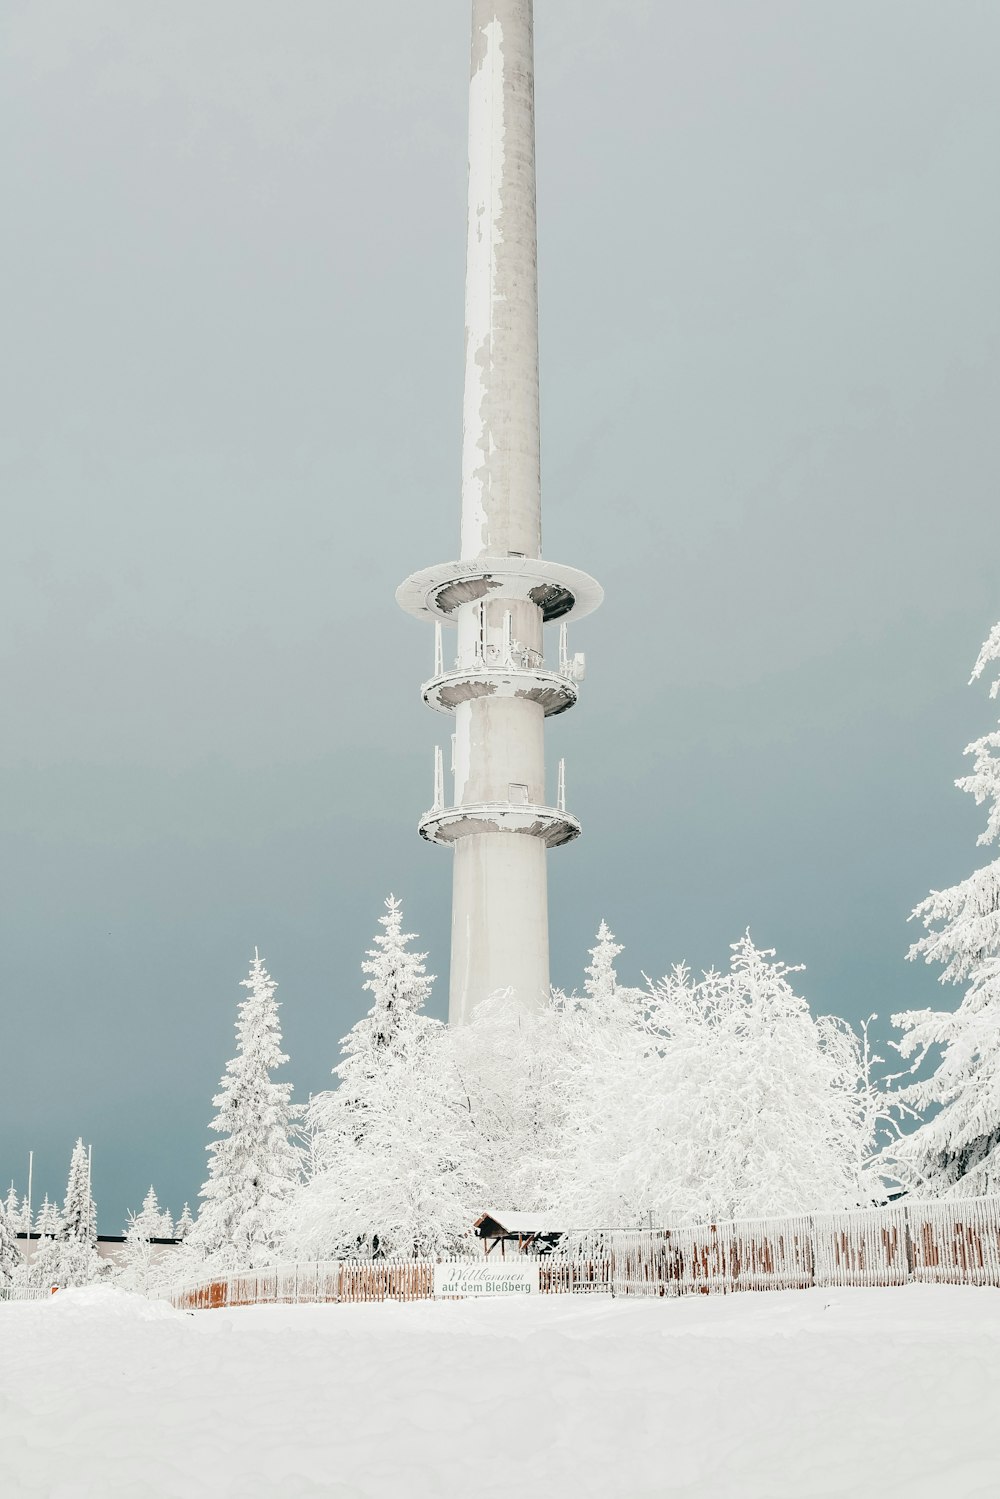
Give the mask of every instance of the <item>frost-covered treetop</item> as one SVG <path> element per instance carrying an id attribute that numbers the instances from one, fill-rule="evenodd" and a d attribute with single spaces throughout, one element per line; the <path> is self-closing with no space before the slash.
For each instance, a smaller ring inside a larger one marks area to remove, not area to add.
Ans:
<path id="1" fill-rule="evenodd" d="M 990 663 L 1000 661 L 1000 620 L 993 627 L 987 639 L 982 646 L 970 679 L 970 684 L 980 678 Z M 990 689 L 990 697 L 996 699 L 1000 690 L 1000 676 L 992 682 Z"/>
<path id="2" fill-rule="evenodd" d="M 910 1110 L 937 1110 L 894 1148 L 919 1190 L 964 1195 L 996 1191 L 1000 1181 L 1000 858 L 995 858 L 961 882 L 945 890 L 934 890 L 911 914 L 924 925 L 925 935 L 911 946 L 908 957 L 942 964 L 940 982 L 966 985 L 966 992 L 956 1012 L 913 1010 L 892 1017 L 904 1036 L 895 1045 L 915 1075 L 932 1054 L 939 1054 L 934 1074 L 903 1086 L 898 1096 Z M 1000 731 L 994 729 L 965 748 L 974 760 L 972 773 L 957 780 L 956 785 L 973 796 L 977 805 L 988 804 L 987 824 L 977 841 L 982 846 L 1000 839 Z M 990 664 L 1000 660 L 1000 622 L 993 627 L 977 658 L 970 681 L 977 682 Z M 990 697 L 998 697 L 1000 676 L 991 683 Z"/>
<path id="3" fill-rule="evenodd" d="M 368 976 L 363 986 L 374 997 L 369 1015 L 345 1038 L 342 1050 L 348 1056 L 370 1046 L 376 1050 L 392 1047 L 409 1018 L 423 1010 L 432 989 L 434 978 L 426 974 L 425 963 L 427 953 L 411 952 L 408 946 L 415 936 L 402 931 L 402 903 L 390 894 L 385 901 L 386 913 L 378 919 L 383 932 L 375 936 L 361 969 Z"/>
<path id="4" fill-rule="evenodd" d="M 942 983 L 958 983 L 969 977 L 987 957 L 1000 955 L 1000 861 L 995 860 L 960 883 L 943 891 L 935 890 L 913 910 L 911 919 L 920 919 L 928 934 L 912 945 L 908 957 L 943 964 Z M 987 824 L 976 843 L 986 846 L 1000 839 L 1000 729 L 996 729 L 967 745 L 965 753 L 974 757 L 973 773 L 958 779 L 955 786 L 973 796 L 977 805 L 988 804 Z M 970 681 L 979 680 L 989 663 L 1000 660 L 1000 623 L 996 624 L 981 649 Z M 1000 677 L 991 684 L 991 697 L 997 697 Z"/>
<path id="5" fill-rule="evenodd" d="M 240 982 L 250 993 L 239 1003 L 236 1027 L 237 1054 L 227 1065 L 214 1104 L 218 1112 L 209 1126 L 222 1137 L 209 1146 L 209 1178 L 201 1190 L 203 1206 L 186 1241 L 203 1256 L 246 1269 L 270 1260 L 277 1244 L 287 1201 L 300 1175 L 299 1154 L 289 1138 L 292 1120 L 291 1084 L 273 1082 L 270 1073 L 288 1060 L 282 1049 L 275 981 L 270 977 L 256 948 L 248 977 Z"/>
<path id="6" fill-rule="evenodd" d="M 616 940 L 606 921 L 602 919 L 597 933 L 596 944 L 590 951 L 591 962 L 585 969 L 584 991 L 591 1000 L 600 1002 L 612 998 L 618 983 L 615 961 L 624 949 Z"/>

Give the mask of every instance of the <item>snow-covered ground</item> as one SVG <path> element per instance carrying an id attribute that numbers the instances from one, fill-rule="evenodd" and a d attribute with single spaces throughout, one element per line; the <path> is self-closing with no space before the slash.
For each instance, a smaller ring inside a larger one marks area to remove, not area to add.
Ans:
<path id="1" fill-rule="evenodd" d="M 987 1289 L 913 1286 L 889 1290 L 793 1292 L 646 1302 L 552 1295 L 516 1304 L 432 1303 L 259 1308 L 186 1314 L 105 1288 L 61 1293 L 47 1302 L 0 1305 L 0 1493 L 6 1499 L 389 1499 L 450 1499 L 455 1496 L 633 1499 L 677 1494 L 702 1499 L 811 1499 L 815 1496 L 890 1499 L 995 1499 L 1000 1491 L 1000 1293 Z"/>

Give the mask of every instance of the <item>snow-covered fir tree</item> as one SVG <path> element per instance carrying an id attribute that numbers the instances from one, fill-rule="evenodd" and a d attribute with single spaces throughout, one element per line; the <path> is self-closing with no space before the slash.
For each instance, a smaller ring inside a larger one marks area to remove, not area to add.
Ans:
<path id="1" fill-rule="evenodd" d="M 13 1232 L 29 1232 L 31 1225 L 31 1216 L 27 1196 L 20 1198 L 12 1180 L 4 1205 L 8 1222 Z"/>
<path id="2" fill-rule="evenodd" d="M 0 1203 L 0 1293 L 21 1279 L 24 1263 L 16 1238 L 16 1233 L 4 1204 Z"/>
<path id="3" fill-rule="evenodd" d="M 301 1175 L 300 1155 L 291 1138 L 294 1114 L 291 1102 L 292 1084 L 275 1082 L 270 1074 L 288 1060 L 283 1052 L 274 983 L 256 949 L 249 976 L 242 984 L 249 992 L 238 1008 L 236 1056 L 228 1064 L 213 1104 L 218 1111 L 210 1126 L 223 1137 L 207 1147 L 210 1154 L 209 1177 L 201 1191 L 202 1207 L 186 1242 L 187 1248 L 222 1267 L 251 1268 L 273 1261 L 284 1231 L 287 1208 Z"/>
<path id="4" fill-rule="evenodd" d="M 940 982 L 964 986 L 963 998 L 954 1011 L 915 1010 L 892 1017 L 904 1034 L 896 1046 L 915 1074 L 929 1062 L 936 1064 L 931 1075 L 909 1083 L 900 1090 L 901 1101 L 916 1111 L 932 1111 L 920 1126 L 893 1146 L 892 1155 L 901 1174 L 913 1188 L 925 1194 L 960 1196 L 989 1194 L 1000 1189 L 1000 861 L 997 857 L 948 890 L 933 891 L 911 914 L 924 925 L 926 934 L 912 945 L 908 957 L 941 965 Z M 999 728 L 972 742 L 965 751 L 973 758 L 973 772 L 955 783 L 987 809 L 986 827 L 977 840 L 980 847 L 995 844 L 1000 836 L 1000 732 Z M 977 659 L 971 680 L 976 681 L 1000 660 L 1000 623 L 994 626 Z M 995 699 L 1000 689 L 1000 677 L 991 683 L 990 696 Z"/>
<path id="5" fill-rule="evenodd" d="M 58 1205 L 50 1201 L 46 1193 L 35 1219 L 34 1230 L 41 1238 L 55 1238 L 59 1233 L 62 1223 L 62 1218 Z"/>
<path id="6" fill-rule="evenodd" d="M 54 1286 L 67 1287 L 87 1285 L 102 1278 L 107 1271 L 96 1250 L 97 1222 L 96 1208 L 91 1190 L 89 1154 L 82 1140 L 78 1138 L 72 1154 L 66 1194 L 57 1237 L 46 1242 L 35 1253 L 28 1271 L 29 1283 L 42 1287 Z"/>
<path id="7" fill-rule="evenodd" d="M 115 1257 L 117 1283 L 124 1289 L 145 1295 L 150 1288 L 150 1274 L 153 1262 L 153 1250 L 146 1226 L 140 1220 L 142 1214 L 133 1214 L 126 1224 L 125 1242 Z"/>
<path id="8" fill-rule="evenodd" d="M 117 1257 L 119 1283 L 126 1289 L 145 1294 L 151 1289 L 155 1277 L 153 1272 L 159 1258 L 151 1241 L 172 1236 L 173 1226 L 171 1215 L 160 1208 L 154 1188 L 151 1184 L 139 1213 L 130 1213 L 125 1229 L 125 1242 Z"/>
<path id="9" fill-rule="evenodd" d="M 138 1225 L 139 1230 L 149 1239 L 172 1238 L 174 1227 L 171 1214 L 160 1206 L 155 1189 L 151 1183 L 138 1213 L 129 1213 L 125 1229 L 126 1235 L 131 1227 Z"/>
<path id="10" fill-rule="evenodd" d="M 362 966 L 372 1003 L 370 1009 L 341 1042 L 341 1058 L 334 1070 L 339 1086 L 310 1100 L 307 1124 L 315 1173 L 297 1196 L 290 1219 L 290 1239 L 298 1253 L 312 1257 L 439 1254 L 454 1252 L 468 1232 L 481 1187 L 476 1174 L 476 1155 L 467 1100 L 461 1089 L 444 1026 L 422 1013 L 434 980 L 425 973 L 424 955 L 411 950 L 412 935 L 402 932 L 402 904 L 390 895 L 373 944 Z"/>
<path id="11" fill-rule="evenodd" d="M 174 1236 L 183 1243 L 188 1237 L 194 1225 L 194 1220 L 189 1205 L 186 1201 L 183 1206 L 182 1214 L 174 1227 Z"/>
<path id="12" fill-rule="evenodd" d="M 585 969 L 584 993 L 594 1006 L 605 1008 L 610 1007 L 618 990 L 618 978 L 615 962 L 624 949 L 616 940 L 606 921 L 602 919 L 597 933 L 595 946 L 590 951 L 591 962 Z"/>
<path id="13" fill-rule="evenodd" d="M 78 1138 L 72 1154 L 67 1189 L 62 1216 L 62 1231 L 64 1236 L 96 1244 L 97 1234 L 97 1214 L 96 1205 L 92 1194 L 90 1158 L 82 1139 Z"/>

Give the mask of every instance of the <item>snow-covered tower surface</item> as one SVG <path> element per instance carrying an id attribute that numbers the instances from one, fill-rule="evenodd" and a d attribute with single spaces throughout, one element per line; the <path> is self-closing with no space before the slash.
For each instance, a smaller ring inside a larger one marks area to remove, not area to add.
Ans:
<path id="1" fill-rule="evenodd" d="M 488 994 L 510 987 L 524 1006 L 542 1005 L 550 987 L 546 852 L 579 836 L 580 822 L 566 810 L 564 766 L 559 764 L 556 795 L 547 792 L 544 756 L 544 719 L 574 706 L 584 661 L 568 652 L 566 623 L 597 608 L 604 594 L 595 580 L 575 569 L 541 559 L 533 38 L 532 0 L 474 0 L 470 97 L 464 415 L 460 559 L 412 574 L 397 590 L 397 600 L 408 613 L 435 622 L 435 669 L 422 690 L 425 703 L 453 719 L 452 750 L 453 798 L 445 798 L 444 755 L 435 750 L 434 805 L 418 824 L 423 838 L 454 850 L 450 1021 L 462 1024 Z M 545 625 L 558 622 L 558 658 L 545 665 Z M 443 650 L 447 627 L 454 628 L 455 652 Z"/>

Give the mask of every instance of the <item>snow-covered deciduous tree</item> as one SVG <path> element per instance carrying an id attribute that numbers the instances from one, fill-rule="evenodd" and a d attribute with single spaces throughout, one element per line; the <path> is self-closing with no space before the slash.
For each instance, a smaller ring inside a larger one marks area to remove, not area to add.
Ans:
<path id="1" fill-rule="evenodd" d="M 511 991 L 499 991 L 477 1006 L 472 1021 L 451 1034 L 450 1041 L 476 1139 L 480 1175 L 485 1187 L 482 1207 L 536 1211 L 550 1209 L 563 1169 L 561 1125 L 564 1117 L 566 1089 L 580 1085 L 578 1048 L 585 1044 L 594 1021 L 572 1011 L 573 1002 L 558 993 L 540 1010 L 525 1008 Z"/>
<path id="2" fill-rule="evenodd" d="M 372 1007 L 341 1042 L 341 1059 L 333 1070 L 339 1087 L 313 1097 L 307 1114 L 314 1174 L 298 1195 L 290 1215 L 289 1242 L 295 1253 L 314 1257 L 442 1254 L 454 1251 L 470 1228 L 472 1207 L 477 1200 L 476 1156 L 467 1101 L 462 1092 L 444 1026 L 422 1013 L 434 980 L 425 973 L 424 955 L 411 950 L 412 935 L 402 932 L 402 904 L 390 895 L 378 934 L 362 966 Z"/>
<path id="3" fill-rule="evenodd" d="M 21 1278 L 23 1270 L 23 1259 L 16 1240 L 16 1231 L 11 1223 L 9 1215 L 4 1204 L 0 1203 L 0 1293 Z"/>
<path id="4" fill-rule="evenodd" d="M 891 1148 L 900 1173 L 921 1193 L 953 1196 L 984 1195 L 1000 1189 L 1000 857 L 986 864 L 954 887 L 931 893 L 911 914 L 924 925 L 926 934 L 912 945 L 908 957 L 941 964 L 940 982 L 964 986 L 964 996 L 955 1011 L 912 1010 L 892 1017 L 904 1034 L 896 1046 L 914 1074 L 930 1061 L 936 1064 L 932 1073 L 900 1088 L 902 1103 L 917 1111 L 932 1110 L 931 1116 Z M 987 809 L 987 824 L 977 843 L 985 847 L 1000 839 L 1000 732 L 999 728 L 974 741 L 965 751 L 974 759 L 972 772 L 955 783 Z M 994 626 L 977 659 L 971 681 L 975 681 L 1000 660 L 1000 623 Z M 991 683 L 990 696 L 998 697 L 1000 678 Z"/>
<path id="5" fill-rule="evenodd" d="M 272 1261 L 284 1230 L 287 1208 L 301 1175 L 299 1152 L 290 1139 L 295 1111 L 291 1104 L 291 1084 L 273 1082 L 271 1072 L 288 1061 L 282 1050 L 275 985 L 256 950 L 248 978 L 241 983 L 250 993 L 239 1005 L 237 1024 L 237 1054 L 229 1063 L 213 1102 L 218 1111 L 210 1126 L 223 1137 L 207 1147 L 210 1154 L 209 1178 L 201 1190 L 202 1207 L 187 1240 L 188 1248 L 221 1267 L 252 1268 Z"/>
<path id="6" fill-rule="evenodd" d="M 551 1207 L 568 1228 L 612 1228 L 831 1209 L 868 1202 L 880 1193 L 880 1179 L 871 1165 L 877 1124 L 858 1038 L 842 1021 L 813 1017 L 788 980 L 793 971 L 754 945 L 748 933 L 735 947 L 728 972 L 710 972 L 697 982 L 682 964 L 607 1022 L 585 1001 L 566 1008 L 547 1071 L 561 1082 L 561 1117 L 555 1121 L 555 1155 Z"/>
<path id="7" fill-rule="evenodd" d="M 708 975 L 699 988 L 695 1017 L 698 1034 L 689 1038 L 700 1063 L 703 1086 L 692 1096 L 685 1088 L 681 1069 L 674 1067 L 675 1102 L 688 1103 L 687 1150 L 682 1158 L 675 1154 L 668 1196 L 686 1216 L 753 1217 L 862 1205 L 880 1193 L 877 1177 L 864 1174 L 876 1142 L 862 1138 L 870 1120 L 862 1087 L 863 1066 L 857 1037 L 845 1023 L 828 1016 L 815 1019 L 788 979 L 796 970 L 776 960 L 774 952 L 756 948 L 748 932 L 734 947 L 729 973 Z"/>

